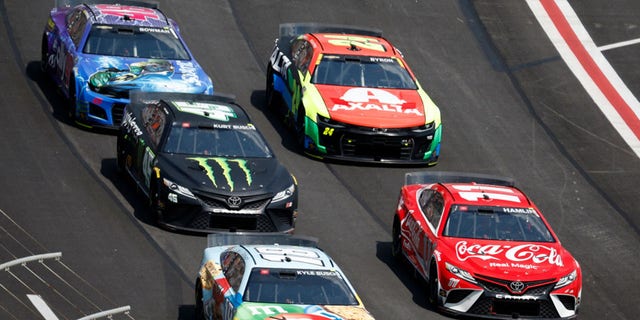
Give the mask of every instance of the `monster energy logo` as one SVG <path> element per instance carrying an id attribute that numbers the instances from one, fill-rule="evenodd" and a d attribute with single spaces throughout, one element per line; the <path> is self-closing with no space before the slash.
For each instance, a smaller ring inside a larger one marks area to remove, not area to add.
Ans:
<path id="1" fill-rule="evenodd" d="M 210 164 L 214 163 L 222 170 L 222 174 L 230 188 L 230 192 L 234 190 L 234 182 L 231 176 L 231 163 L 235 163 L 239 169 L 243 172 L 248 185 L 252 185 L 252 178 L 251 173 L 247 165 L 247 161 L 242 159 L 231 159 L 216 157 L 210 157 L 206 158 L 200 157 L 196 157 L 192 158 L 187 158 L 187 160 L 192 160 L 197 161 L 200 166 L 205 170 L 207 176 L 212 182 L 216 189 L 218 186 L 215 175 L 215 168 Z"/>

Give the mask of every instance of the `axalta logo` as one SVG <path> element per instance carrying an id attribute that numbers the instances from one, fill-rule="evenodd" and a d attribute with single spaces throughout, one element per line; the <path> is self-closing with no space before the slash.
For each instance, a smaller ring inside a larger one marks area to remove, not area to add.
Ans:
<path id="1" fill-rule="evenodd" d="M 222 169 L 222 175 L 226 181 L 226 182 L 229 187 L 229 191 L 234 191 L 235 184 L 231 174 L 236 170 L 240 170 L 244 176 L 246 184 L 250 186 L 252 182 L 251 170 L 247 166 L 247 161 L 242 159 L 231 159 L 215 157 L 210 157 L 206 158 L 202 157 L 195 157 L 193 158 L 187 158 L 187 160 L 194 160 L 203 168 L 207 176 L 216 188 L 218 188 L 218 182 L 216 178 L 216 172 Z"/>
<path id="2" fill-rule="evenodd" d="M 415 103 L 410 104 L 406 101 L 399 98 L 390 92 L 381 89 L 371 88 L 351 88 L 345 92 L 335 104 L 331 107 L 332 111 L 345 110 L 349 111 L 356 110 L 368 111 L 370 110 L 390 112 L 409 114 L 413 114 L 417 116 L 423 116 L 420 110 L 416 107 Z"/>

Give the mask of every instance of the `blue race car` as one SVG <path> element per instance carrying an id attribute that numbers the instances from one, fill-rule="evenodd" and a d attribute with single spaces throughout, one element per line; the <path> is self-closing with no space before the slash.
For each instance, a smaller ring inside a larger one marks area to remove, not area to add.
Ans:
<path id="1" fill-rule="evenodd" d="M 122 120 L 124 107 L 129 101 L 129 90 L 153 92 L 171 92 L 213 94 L 213 82 L 193 57 L 180 35 L 178 25 L 159 10 L 157 4 L 140 1 L 112 3 L 108 0 L 100 0 L 98 4 L 75 0 L 57 1 L 51 12 L 42 37 L 41 65 L 44 72 L 52 78 L 64 96 L 69 100 L 68 111 L 70 118 L 80 124 L 90 127 L 118 128 Z"/>

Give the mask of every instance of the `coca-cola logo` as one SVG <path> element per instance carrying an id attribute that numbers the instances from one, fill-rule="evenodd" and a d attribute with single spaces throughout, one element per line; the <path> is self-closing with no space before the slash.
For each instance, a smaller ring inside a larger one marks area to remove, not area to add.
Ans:
<path id="1" fill-rule="evenodd" d="M 493 244 L 488 244 L 484 245 L 478 244 L 468 244 L 467 241 L 461 241 L 456 244 L 456 255 L 459 261 L 464 261 L 471 258 L 481 259 L 485 261 L 490 260 L 501 260 L 500 256 L 504 256 L 505 259 L 514 262 L 531 262 L 537 264 L 547 263 L 558 266 L 563 266 L 562 259 L 555 248 L 545 246 L 536 244 L 524 244 L 516 246 Z"/>

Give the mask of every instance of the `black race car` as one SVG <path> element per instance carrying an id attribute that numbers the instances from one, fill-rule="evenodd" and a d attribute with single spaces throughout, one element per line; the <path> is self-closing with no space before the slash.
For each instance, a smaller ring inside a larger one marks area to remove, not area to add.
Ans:
<path id="1" fill-rule="evenodd" d="M 298 197 L 296 180 L 278 160 L 259 131 L 252 123 L 247 113 L 231 97 L 177 93 L 152 93 L 132 92 L 130 104 L 126 106 L 117 141 L 117 168 L 131 177 L 148 198 L 159 225 L 169 229 L 208 232 L 212 230 L 273 232 L 292 233 L 295 225 Z"/>

